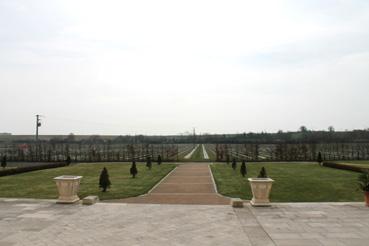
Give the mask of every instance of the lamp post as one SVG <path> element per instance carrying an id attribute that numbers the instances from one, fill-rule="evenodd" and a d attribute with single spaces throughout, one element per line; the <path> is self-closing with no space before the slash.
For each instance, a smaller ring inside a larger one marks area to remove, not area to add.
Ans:
<path id="1" fill-rule="evenodd" d="M 38 143 L 38 128 L 42 126 L 41 125 L 40 119 L 41 115 L 36 115 L 36 140 Z"/>

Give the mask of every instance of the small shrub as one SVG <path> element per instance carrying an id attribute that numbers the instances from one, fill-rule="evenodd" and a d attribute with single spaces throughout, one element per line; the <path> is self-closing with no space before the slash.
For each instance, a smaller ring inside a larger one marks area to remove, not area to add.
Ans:
<path id="1" fill-rule="evenodd" d="M 111 183 L 109 179 L 109 175 L 107 170 L 106 167 L 104 167 L 100 175 L 99 182 L 99 187 L 102 188 L 102 192 L 106 192 L 107 188 L 110 188 Z"/>
<path id="2" fill-rule="evenodd" d="M 136 162 L 134 161 L 132 161 L 132 165 L 130 169 L 130 173 L 132 176 L 132 178 L 135 178 L 138 172 L 136 165 Z"/>
<path id="3" fill-rule="evenodd" d="M 236 170 L 237 164 L 236 160 L 237 159 L 233 158 L 232 163 L 232 169 L 235 170 Z"/>
<path id="4" fill-rule="evenodd" d="M 262 167 L 259 173 L 258 178 L 268 178 L 266 170 L 264 167 Z"/>
<path id="5" fill-rule="evenodd" d="M 71 157 L 68 155 L 66 159 L 66 164 L 69 165 L 71 164 Z"/>
<path id="6" fill-rule="evenodd" d="M 1 162 L 1 166 L 4 170 L 6 168 L 7 164 L 7 157 L 5 154 L 2 158 Z"/>
<path id="7" fill-rule="evenodd" d="M 246 163 L 245 160 L 243 160 L 241 165 L 240 172 L 243 177 L 245 177 L 247 173 Z"/>
<path id="8" fill-rule="evenodd" d="M 146 166 L 149 170 L 151 170 L 152 164 L 151 157 L 147 157 Z"/>

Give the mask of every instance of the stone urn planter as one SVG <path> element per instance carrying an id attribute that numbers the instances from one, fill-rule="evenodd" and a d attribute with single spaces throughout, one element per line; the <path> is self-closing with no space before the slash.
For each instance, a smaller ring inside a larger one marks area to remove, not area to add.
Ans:
<path id="1" fill-rule="evenodd" d="M 77 194 L 79 190 L 80 182 L 82 176 L 74 176 L 62 175 L 64 176 L 59 176 L 54 178 L 54 179 L 56 183 L 59 195 L 59 197 L 57 203 L 66 203 L 64 204 L 74 203 L 80 200 Z"/>
<path id="2" fill-rule="evenodd" d="M 248 180 L 250 184 L 253 196 L 252 200 L 250 202 L 252 206 L 271 206 L 270 202 L 269 197 L 274 180 L 270 178 L 267 177 L 265 169 L 263 167 L 258 177 L 256 178 L 248 178 Z"/>

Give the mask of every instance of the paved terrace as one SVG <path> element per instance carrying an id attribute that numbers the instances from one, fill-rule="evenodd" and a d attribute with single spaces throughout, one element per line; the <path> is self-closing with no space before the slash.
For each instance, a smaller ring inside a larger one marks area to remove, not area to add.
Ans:
<path id="1" fill-rule="evenodd" d="M 91 206 L 55 204 L 53 200 L 36 200 L 0 199 L 0 245 L 101 245 L 247 245 L 292 245 L 296 246 L 311 245 L 332 245 L 336 246 L 351 245 L 368 245 L 369 235 L 369 208 L 364 207 L 362 203 L 347 203 L 275 204 L 270 208 L 253 208 L 248 205 L 244 208 L 238 209 L 223 205 L 178 205 L 99 203 Z"/>

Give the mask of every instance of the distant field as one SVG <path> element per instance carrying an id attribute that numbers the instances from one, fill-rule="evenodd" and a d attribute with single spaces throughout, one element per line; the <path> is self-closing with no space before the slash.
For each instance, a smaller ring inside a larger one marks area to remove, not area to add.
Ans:
<path id="1" fill-rule="evenodd" d="M 172 164 L 163 164 L 159 166 L 154 163 L 151 171 L 148 170 L 144 164 L 137 164 L 138 174 L 135 179 L 131 178 L 129 171 L 130 167 L 129 163 L 92 163 L 88 164 L 80 164 L 67 167 L 37 171 L 5 177 L 0 177 L 0 197 L 36 198 L 53 199 L 57 199 L 57 190 L 53 178 L 62 175 L 76 175 L 83 176 L 80 189 L 79 196 L 82 198 L 88 195 L 98 195 L 102 200 L 123 198 L 135 196 L 146 193 L 160 180 L 176 166 Z M 98 185 L 99 179 L 99 175 L 103 167 L 107 167 L 112 184 L 111 189 L 104 193 L 100 191 Z"/>
<path id="2" fill-rule="evenodd" d="M 239 170 L 241 164 L 238 163 L 237 171 L 233 171 L 230 165 L 222 164 L 213 164 L 211 167 L 219 192 L 224 195 L 232 197 L 238 197 L 250 200 L 252 195 L 247 178 L 250 177 L 256 177 L 261 167 L 265 167 L 269 176 L 275 180 L 272 190 L 271 199 L 274 202 L 333 202 L 356 201 L 363 201 L 363 193 L 357 190 L 357 181 L 358 173 L 348 171 L 322 167 L 315 163 L 247 163 L 248 174 L 246 178 L 242 177 Z"/>

